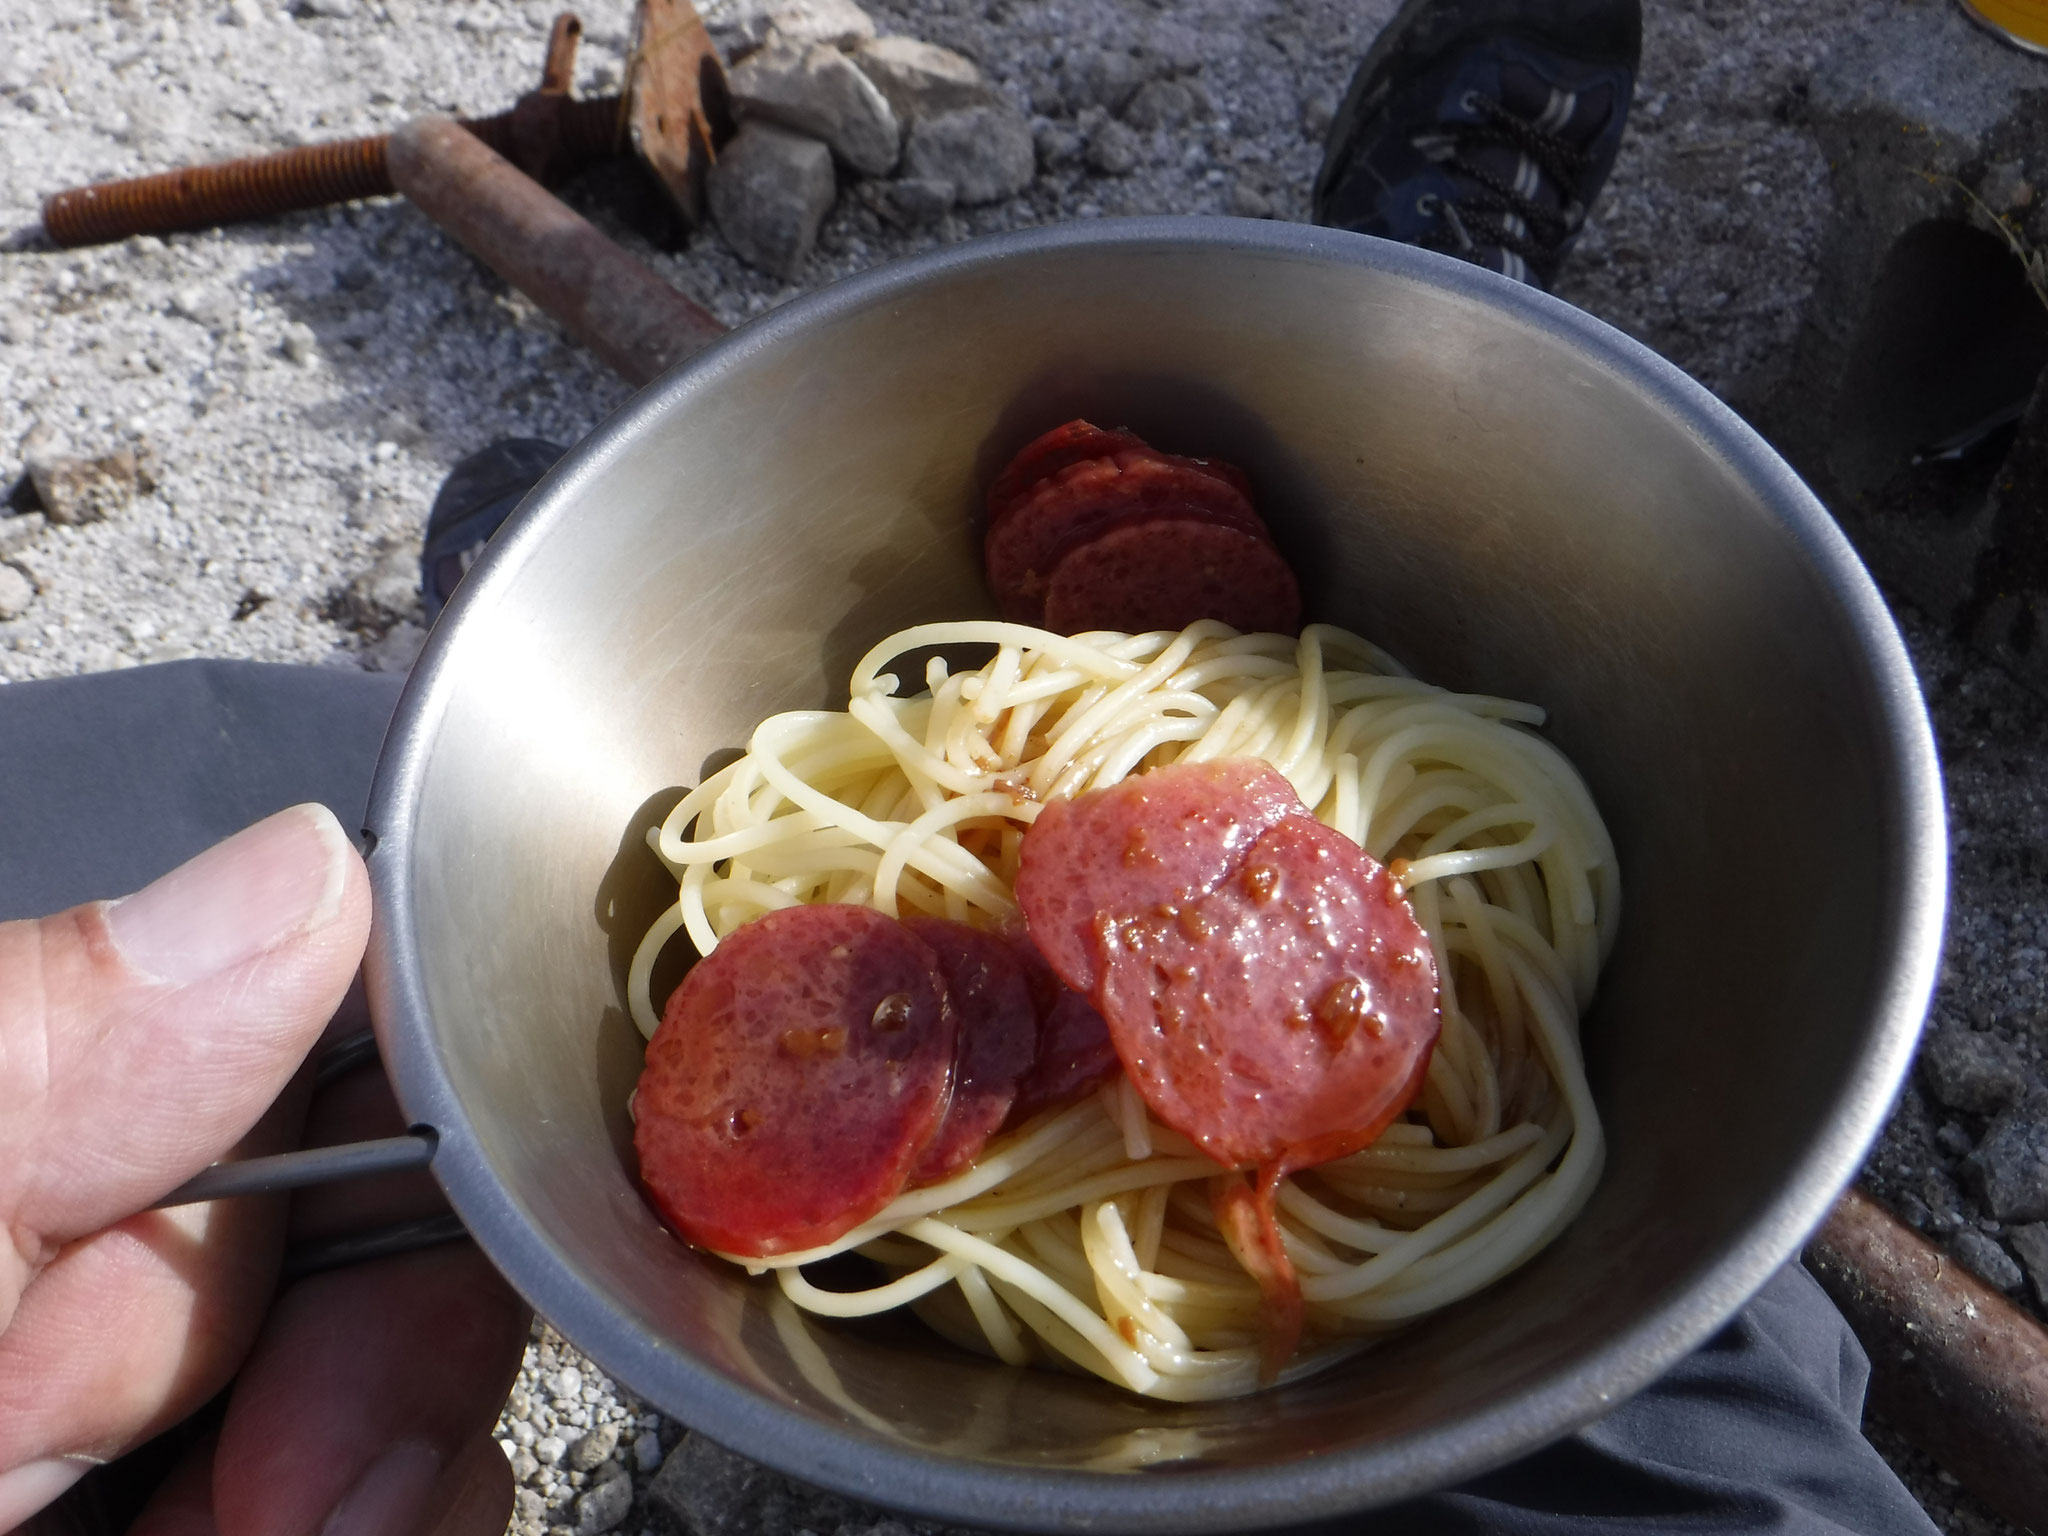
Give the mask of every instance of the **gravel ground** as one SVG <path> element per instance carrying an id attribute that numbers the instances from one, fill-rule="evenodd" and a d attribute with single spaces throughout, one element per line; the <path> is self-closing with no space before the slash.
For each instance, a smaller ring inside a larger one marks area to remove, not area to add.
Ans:
<path id="1" fill-rule="evenodd" d="M 0 517 L 0 683 L 201 655 L 382 668 L 407 666 L 423 635 L 408 573 L 432 490 L 456 458 L 504 434 L 574 441 L 626 398 L 627 389 L 403 205 L 374 203 L 222 232 L 57 254 L 35 240 L 39 198 L 60 186 L 391 127 L 422 111 L 494 112 L 536 82 L 553 4 L 406 0 L 9 0 L 0 10 L 0 260 L 0 494 L 35 456 L 131 454 L 134 495 L 88 526 L 46 526 L 35 512 Z M 1172 211 L 1304 218 L 1322 130 L 1356 58 L 1394 6 L 1390 0 L 875 0 L 879 26 L 966 52 L 1033 122 L 1048 161 L 1026 194 L 913 233 L 888 229 L 857 196 L 842 195 L 797 283 L 751 271 L 708 232 L 676 252 L 653 252 L 591 185 L 568 195 L 726 321 L 735 324 L 815 285 L 941 241 L 1061 219 Z M 1637 107 L 1615 176 L 1561 288 L 1564 295 L 1667 355 L 1740 408 L 1763 401 L 1784 375 L 1829 211 L 1828 166 L 1803 122 L 1813 75 L 1898 0 L 1822 0 L 1806 5 L 1684 0 L 1651 6 Z M 2048 826 L 2048 708 L 1907 609 L 1900 610 L 1941 733 L 1956 840 L 1953 913 L 1935 1026 L 2040 1082 L 2048 1065 L 2048 924 L 2040 899 Z M 518 1529 L 640 1530 L 687 1518 L 660 1488 L 680 1435 L 540 1326 L 500 1432 L 523 1479 Z M 1867 1175 L 1880 1194 L 1964 1259 L 1994 1272 L 2018 1250 L 1973 1194 L 1965 1157 L 1994 1130 L 1990 1105 L 1923 1068 L 1908 1086 Z M 1185 83 L 1197 115 L 1180 130 L 1135 131 L 1128 174 L 1102 175 L 1075 156 L 1085 81 L 1107 67 Z M 729 1529 L 897 1536 L 900 1522 L 762 1480 L 703 1443 L 687 1472 L 751 1511 Z M 1987 1535 L 2005 1530 L 1878 1426 L 1873 1434 L 1946 1530 Z M 616 88 L 630 11 L 624 0 L 593 0 L 587 9 L 580 89 Z M 1937 4 L 1929 25 L 1965 25 Z"/>

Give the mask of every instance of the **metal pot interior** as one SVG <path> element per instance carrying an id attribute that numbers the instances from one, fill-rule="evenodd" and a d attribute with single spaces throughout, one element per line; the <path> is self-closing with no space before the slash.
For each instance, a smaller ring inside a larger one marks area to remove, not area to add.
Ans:
<path id="1" fill-rule="evenodd" d="M 469 581 L 416 674 L 389 745 L 374 810 L 379 1022 L 410 1114 L 442 1132 L 437 1171 L 486 1250 L 557 1325 L 631 1386 L 714 1437 L 809 1480 L 965 1523 L 1189 1530 L 1238 1528 L 1373 1504 L 1497 1464 L 1598 1414 L 1720 1324 L 1816 1221 L 1877 1127 L 1924 1009 L 1940 922 L 1941 830 L 1931 748 L 1902 652 L 1870 585 L 1813 499 L 1736 419 L 1648 353 L 1562 305 L 1435 257 L 1329 232 L 1208 221 L 1029 235 L 925 258 L 789 306 L 654 386 L 569 457 Z M 893 628 L 993 611 L 978 574 L 977 487 L 1029 436 L 1073 415 L 1132 426 L 1162 447 L 1241 463 L 1317 617 L 1361 630 L 1435 682 L 1536 700 L 1590 782 L 1620 845 L 1624 930 L 1584 1035 L 1610 1156 L 1592 1203 L 1554 1246 L 1504 1283 L 1317 1379 L 1233 1403 L 1178 1408 L 966 1356 L 911 1325 L 829 1325 L 785 1310 L 772 1287 L 689 1251 L 662 1229 L 636 1190 L 626 1108 L 641 1045 L 620 1003 L 626 957 L 663 895 L 642 831 L 705 763 L 779 708 L 841 706 L 852 660 Z"/>

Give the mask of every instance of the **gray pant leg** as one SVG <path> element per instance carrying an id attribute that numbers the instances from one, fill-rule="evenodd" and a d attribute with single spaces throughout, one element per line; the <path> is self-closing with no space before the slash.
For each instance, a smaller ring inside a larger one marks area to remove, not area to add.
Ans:
<path id="1" fill-rule="evenodd" d="M 360 830 L 376 758 L 403 679 L 360 672 L 239 662 L 187 661 L 107 673 L 0 686 L 0 919 L 37 915 L 131 891 L 229 834 L 291 804 L 317 800 L 328 805 L 352 834 Z"/>
<path id="2" fill-rule="evenodd" d="M 365 674 L 241 663 L 191 662 L 0 688 L 0 918 L 32 915 L 133 889 L 220 838 L 288 804 L 320 799 L 355 831 L 399 681 Z M 1932 1524 L 1858 1431 L 1868 1362 L 1838 1312 L 1796 1264 L 1780 1272 L 1726 1329 L 1646 1391 L 1585 1431 L 1463 1487 L 1312 1529 L 1372 1536 L 1564 1536 L 1568 1533 L 1770 1533 L 1781 1536 L 1934 1536 Z"/>

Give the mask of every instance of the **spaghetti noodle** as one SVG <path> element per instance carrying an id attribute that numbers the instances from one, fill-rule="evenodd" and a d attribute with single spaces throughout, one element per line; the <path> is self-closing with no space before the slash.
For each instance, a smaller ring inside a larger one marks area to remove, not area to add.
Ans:
<path id="1" fill-rule="evenodd" d="M 1320 820 L 1355 840 L 1403 883 L 1433 947 L 1441 986 L 1442 1032 L 1416 1103 L 1366 1150 L 1288 1177 L 1277 1198 L 1283 1233 L 1307 1306 L 1307 1341 L 1282 1380 L 1323 1367 L 1382 1332 L 1470 1295 L 1527 1261 L 1570 1221 L 1593 1189 L 1604 1152 L 1576 1035 L 1618 923 L 1619 881 L 1612 845 L 1582 779 L 1536 730 L 1540 708 L 1421 683 L 1373 644 L 1331 626 L 1244 636 L 1212 620 L 1177 633 L 1060 635 L 1010 623 L 921 625 L 883 640 L 854 668 L 848 710 L 778 714 L 759 725 L 746 753 L 685 797 L 649 840 L 678 878 L 678 899 L 645 935 L 628 976 L 633 1017 L 650 1037 L 660 1021 L 648 987 L 656 955 L 679 930 L 702 952 L 761 912 L 804 903 L 850 903 L 992 925 L 1016 918 L 1012 889 L 1023 833 L 1044 805 L 1164 764 L 1250 756 L 1273 765 Z M 1224 1245 L 1204 1189 L 1219 1167 L 1154 1118 L 1121 1075 L 1097 1093 L 995 1139 L 963 1173 L 901 1194 L 878 1216 L 820 1249 L 736 1262 L 773 1274 L 791 1303 L 842 1318 L 908 1305 L 947 1338 L 1012 1363 L 1064 1363 L 1146 1395 L 1186 1402 L 1244 1393 L 1259 1386 L 1260 1291 Z M 923 692 L 905 697 L 886 667 L 914 650 L 994 647 L 993 658 L 969 671 L 930 660 Z M 875 1260 L 892 1278 L 866 1291 L 826 1291 L 804 1275 L 805 1267 L 849 1250 Z"/>

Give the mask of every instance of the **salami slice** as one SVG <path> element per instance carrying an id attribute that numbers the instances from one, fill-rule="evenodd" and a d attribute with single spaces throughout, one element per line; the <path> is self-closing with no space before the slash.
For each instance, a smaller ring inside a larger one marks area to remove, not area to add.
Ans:
<path id="1" fill-rule="evenodd" d="M 934 951 L 957 1017 L 958 1041 L 953 1094 L 940 1127 L 909 1176 L 911 1187 L 940 1182 L 971 1163 L 994 1132 L 1004 1124 L 1017 1097 L 1020 1083 L 1039 1057 L 1039 1018 L 1023 967 L 1011 946 L 995 935 L 943 919 L 915 914 L 903 918 L 905 926 Z"/>
<path id="2" fill-rule="evenodd" d="M 990 528 L 1021 504 L 1038 484 L 1074 464 L 1128 450 L 1144 450 L 1148 445 L 1129 431 L 1101 429 L 1082 419 L 1075 419 L 1040 436 L 1020 449 L 991 484 L 984 501 Z"/>
<path id="3" fill-rule="evenodd" d="M 1008 1124 L 1016 1125 L 1046 1110 L 1073 1102 L 1105 1079 L 1123 1071 L 1106 1024 L 1092 1004 L 1057 976 L 1028 934 L 1020 930 L 1005 936 L 1020 960 L 1037 1011 L 1039 1038 L 1035 1062 L 1020 1083 Z"/>
<path id="4" fill-rule="evenodd" d="M 1047 582 L 1063 555 L 1133 518 L 1171 514 L 1191 521 L 1224 525 L 1257 540 L 1265 540 L 1264 526 L 1246 499 L 1226 482 L 1206 472 L 1147 453 L 1093 459 L 1073 465 L 1040 484 L 1022 504 L 989 531 L 983 548 L 989 585 L 1005 617 L 1015 622 L 1040 623 Z"/>
<path id="5" fill-rule="evenodd" d="M 1222 882 L 1261 834 L 1287 817 L 1306 814 L 1290 783 L 1268 765 L 1255 759 L 1230 759 L 1154 770 L 1070 801 L 1051 801 L 1024 837 L 1015 889 L 1032 940 L 1056 973 L 1073 988 L 1094 997 L 1102 981 L 1099 921 L 1157 914 L 1193 900 Z"/>
<path id="6" fill-rule="evenodd" d="M 827 1243 L 882 1210 L 900 1190 L 937 1129 L 947 1105 L 956 1047 L 956 1025 L 937 955 L 898 921 L 864 907 L 816 904 L 771 912 L 738 929 L 693 968 L 672 998 L 648 1052 L 637 1095 L 635 1140 L 644 1183 L 658 1210 L 689 1242 L 739 1256 L 768 1256 Z"/>
<path id="7" fill-rule="evenodd" d="M 1347 1154 L 1371 1142 L 1417 1093 L 1440 1027 L 1433 953 L 1396 881 L 1355 843 L 1304 813 L 1263 829 L 1223 878 L 1189 901 L 1133 890 L 1099 927 L 1099 1004 L 1125 1066 L 1155 1114 L 1227 1167 L 1258 1167 L 1265 1181 Z"/>
<path id="8" fill-rule="evenodd" d="M 1065 635 L 1108 629 L 1131 633 L 1181 629 L 1202 619 L 1218 619 L 1243 632 L 1296 633 L 1300 625 L 1301 597 L 1292 569 L 1269 541 L 1229 526 L 1168 515 L 1126 520 L 1095 539 L 1069 549 L 1049 575 L 1043 602 L 1042 627 Z"/>

